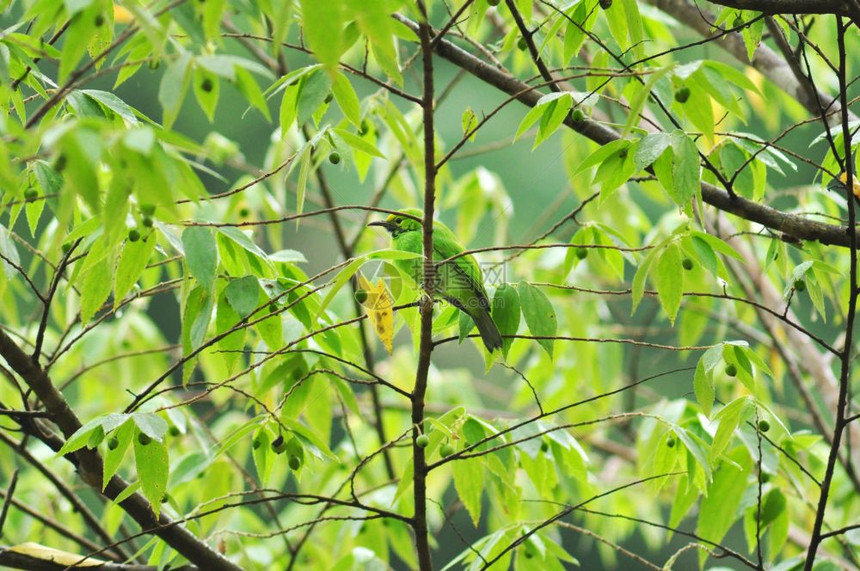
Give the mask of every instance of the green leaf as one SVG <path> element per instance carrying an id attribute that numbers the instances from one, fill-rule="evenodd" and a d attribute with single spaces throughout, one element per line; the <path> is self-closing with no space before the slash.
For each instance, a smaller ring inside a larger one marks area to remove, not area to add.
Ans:
<path id="1" fill-rule="evenodd" d="M 671 142 L 674 154 L 674 158 L 672 170 L 672 178 L 673 182 L 670 195 L 674 202 L 680 206 L 686 206 L 691 198 L 697 195 L 700 190 L 699 173 L 699 157 L 697 148 L 693 140 L 681 131 L 674 131 L 671 135 Z"/>
<path id="2" fill-rule="evenodd" d="M 380 158 L 386 158 L 384 154 L 373 145 L 363 138 L 343 129 L 336 128 L 332 131 L 337 137 L 341 139 L 349 146 L 355 150 L 366 154 Z"/>
<path id="3" fill-rule="evenodd" d="M 257 278 L 253 276 L 244 276 L 242 278 L 231 280 L 224 291 L 227 301 L 241 318 L 247 318 L 260 304 L 260 296 L 261 290 Z"/>
<path id="4" fill-rule="evenodd" d="M 598 148 L 581 163 L 577 167 L 574 171 L 571 176 L 575 176 L 580 173 L 591 167 L 599 164 L 611 156 L 630 146 L 631 142 L 623 139 L 619 139 L 606 144 Z"/>
<path id="5" fill-rule="evenodd" d="M 95 262 L 83 276 L 81 286 L 81 320 L 84 324 L 89 322 L 100 309 L 110 294 L 112 286 L 113 268 L 112 256 L 105 256 L 100 260 Z"/>
<path id="6" fill-rule="evenodd" d="M 115 310 L 141 276 L 147 265 L 155 248 L 156 240 L 154 236 L 147 236 L 142 239 L 133 242 L 127 240 L 123 247 L 114 278 L 114 308 Z"/>
<path id="7" fill-rule="evenodd" d="M 749 458 L 745 450 L 742 455 L 733 453 L 732 458 L 736 464 L 724 461 L 714 474 L 713 483 L 709 486 L 707 495 L 703 499 L 699 512 L 697 528 L 697 534 L 706 540 L 719 544 L 738 516 L 737 510 L 747 485 L 747 476 L 749 469 Z M 700 563 L 705 561 L 707 553 L 700 555 Z"/>
<path id="8" fill-rule="evenodd" d="M 132 422 L 124 422 L 109 436 L 116 439 L 117 446 L 112 449 L 108 445 L 104 454 L 103 483 L 102 490 L 104 490 L 112 477 L 117 471 L 122 463 L 130 444 L 135 431 L 135 424 Z"/>
<path id="9" fill-rule="evenodd" d="M 755 408 L 753 401 L 750 396 L 744 396 L 736 399 L 730 402 L 717 413 L 714 418 L 719 424 L 713 440 L 709 457 L 713 460 L 717 459 L 729 445 L 735 430 L 739 425 L 753 415 Z"/>
<path id="10" fill-rule="evenodd" d="M 552 337 L 556 335 L 558 325 L 555 310 L 546 295 L 541 290 L 522 280 L 517 286 L 522 313 L 531 334 L 537 337 Z M 539 339 L 538 342 L 552 359 L 554 339 Z"/>
<path id="11" fill-rule="evenodd" d="M 344 115 L 353 125 L 360 128 L 361 120 L 360 101 L 349 79 L 341 72 L 334 73 L 331 89 L 335 99 Z"/>
<path id="12" fill-rule="evenodd" d="M 452 461 L 452 471 L 455 488 L 463 504 L 466 508 L 472 520 L 473 524 L 477 527 L 480 520 L 481 510 L 481 498 L 484 485 L 485 463 L 481 457 Z"/>
<path id="13" fill-rule="evenodd" d="M 651 270 L 651 266 L 656 259 L 659 252 L 659 248 L 652 248 L 640 264 L 635 273 L 632 284 L 632 304 L 631 315 L 635 312 L 644 295 L 646 281 Z"/>
<path id="14" fill-rule="evenodd" d="M 318 60 L 331 70 L 336 69 L 342 52 L 343 26 L 344 11 L 342 2 L 320 2 L 316 0 L 301 0 L 302 18 L 302 33 L 310 48 Z"/>
<path id="15" fill-rule="evenodd" d="M 182 52 L 168 65 L 160 83 L 158 95 L 158 100 L 163 110 L 163 122 L 165 128 L 170 128 L 178 115 L 188 87 L 190 79 L 189 67 L 192 57 L 186 52 Z"/>
<path id="16" fill-rule="evenodd" d="M 630 102 L 630 107 L 627 113 L 627 119 L 621 134 L 622 139 L 628 136 L 631 130 L 638 125 L 641 119 L 640 116 L 650 95 L 652 90 L 658 81 L 674 68 L 676 64 L 670 64 L 651 73 L 644 85 L 641 86 L 635 96 Z M 638 11 L 635 7 L 635 1 L 627 0 L 623 0 L 626 11 L 630 12 L 629 6 L 631 3 L 638 19 Z M 637 171 L 643 168 L 637 165 Z M 639 25 L 641 33 L 641 19 Z"/>
<path id="17" fill-rule="evenodd" d="M 193 85 L 193 89 L 195 97 L 200 107 L 204 112 L 210 123 L 213 123 L 220 92 L 220 80 L 218 75 L 200 66 L 194 70 Z"/>
<path id="18" fill-rule="evenodd" d="M 715 392 L 713 375 L 705 371 L 704 362 L 700 359 L 697 365 L 694 377 L 694 391 L 697 401 L 702 408 L 705 415 L 709 418 L 715 398 Z"/>
<path id="19" fill-rule="evenodd" d="M 217 245 L 211 228 L 200 226 L 189 226 L 182 232 L 182 242 L 190 274 L 209 292 L 213 291 L 218 261 Z"/>
<path id="20" fill-rule="evenodd" d="M 198 286 L 191 291 L 185 303 L 182 324 L 182 330 L 183 350 L 186 355 L 190 353 L 202 344 L 211 316 L 213 305 L 212 297 L 208 294 L 204 288 Z"/>
<path id="21" fill-rule="evenodd" d="M 136 413 L 131 416 L 140 431 L 158 442 L 163 442 L 166 433 L 168 428 L 168 424 L 163 418 L 156 414 L 152 413 Z"/>
<path id="22" fill-rule="evenodd" d="M 331 81 L 327 73 L 322 70 L 318 70 L 305 76 L 301 81 L 299 90 L 297 108 L 297 117 L 298 125 L 303 125 L 316 111 L 324 102 L 330 91 Z"/>
<path id="23" fill-rule="evenodd" d="M 166 490 L 169 472 L 168 450 L 165 445 L 157 440 L 152 440 L 145 445 L 140 443 L 140 438 L 134 437 L 135 463 L 143 494 L 147 499 L 156 516 L 160 514 L 162 500 Z"/>
<path id="24" fill-rule="evenodd" d="M 668 134 L 662 133 L 653 133 L 645 136 L 638 142 L 634 155 L 634 164 L 637 172 L 643 170 L 654 162 L 671 144 L 671 138 Z"/>
<path id="25" fill-rule="evenodd" d="M 743 262 L 743 257 L 729 245 L 719 238 L 712 235 L 697 231 L 692 231 L 691 236 L 698 238 L 706 242 L 714 250 L 722 254 L 736 259 Z"/>
<path id="26" fill-rule="evenodd" d="M 271 437 L 269 431 L 261 427 L 258 431 L 254 433 L 252 444 L 252 453 L 255 467 L 258 477 L 260 483 L 265 486 L 268 481 L 274 462 L 275 454 L 271 448 Z"/>
<path id="27" fill-rule="evenodd" d="M 124 120 L 128 124 L 133 126 L 139 123 L 134 109 L 113 93 L 99 90 L 81 90 L 81 93 L 92 99 L 113 112 Z"/>
<path id="28" fill-rule="evenodd" d="M 514 339 L 504 338 L 507 336 L 516 334 L 519 327 L 521 310 L 519 300 L 519 296 L 516 288 L 509 284 L 503 284 L 495 291 L 492 303 L 492 319 L 496 324 L 503 338 L 503 354 L 506 359 L 508 352 Z"/>
<path id="29" fill-rule="evenodd" d="M 477 116 L 471 107 L 467 107 L 464 111 L 461 117 L 461 126 L 463 135 L 468 137 L 468 141 L 473 141 L 478 133 L 474 130 L 478 125 L 478 121 Z"/>
<path id="30" fill-rule="evenodd" d="M 682 256 L 677 243 L 672 242 L 665 247 L 659 257 L 652 276 L 661 304 L 669 319 L 670 323 L 674 323 L 682 299 L 683 279 Z"/>
<path id="31" fill-rule="evenodd" d="M 542 113 L 538 132 L 533 149 L 549 138 L 561 125 L 567 116 L 572 106 L 573 102 L 572 98 L 569 93 L 562 93 L 563 97 L 559 97 L 553 100 L 547 105 Z"/>
<path id="32" fill-rule="evenodd" d="M 66 441 L 57 453 L 60 456 L 73 452 L 87 445 L 92 433 L 97 430 L 103 430 L 103 426 L 107 423 L 114 428 L 118 425 L 120 419 L 124 422 L 128 415 L 114 413 L 94 418 L 75 431 Z"/>

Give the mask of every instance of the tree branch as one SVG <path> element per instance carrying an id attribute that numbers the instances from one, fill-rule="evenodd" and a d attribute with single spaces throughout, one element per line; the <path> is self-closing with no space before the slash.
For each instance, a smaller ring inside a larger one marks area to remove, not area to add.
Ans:
<path id="1" fill-rule="evenodd" d="M 732 197 L 726 192 L 706 182 L 701 182 L 702 197 L 705 202 L 719 209 L 764 226 L 794 239 L 820 242 L 825 245 L 850 246 L 849 228 L 814 221 L 798 215 L 789 214 L 762 204 L 737 196 Z M 535 107 L 542 94 L 508 73 L 498 69 L 470 54 L 447 40 L 440 40 L 435 46 L 436 53 L 480 79 L 515 98 L 529 107 Z M 564 121 L 565 126 L 602 145 L 618 140 L 621 135 L 614 130 L 590 119 L 574 121 L 569 114 Z M 406 18 L 398 15 L 397 19 L 417 32 L 419 25 Z"/>
<path id="2" fill-rule="evenodd" d="M 239 571 L 239 567 L 225 558 L 187 530 L 163 515 L 157 518 L 146 499 L 139 493 L 134 493 L 119 504 L 143 529 L 157 528 L 154 533 L 194 564 L 207 569 Z M 4 331 L 0 329 L 0 354 L 36 395 L 42 403 L 66 438 L 70 437 L 82 424 L 63 396 L 44 372 Z M 97 490 L 101 490 L 103 467 L 103 460 L 97 451 L 84 448 L 73 454 L 82 480 Z M 127 490 L 129 484 L 119 477 L 113 476 L 102 494 L 112 500 Z M 50 438 L 47 442 L 56 452 L 63 443 Z"/>

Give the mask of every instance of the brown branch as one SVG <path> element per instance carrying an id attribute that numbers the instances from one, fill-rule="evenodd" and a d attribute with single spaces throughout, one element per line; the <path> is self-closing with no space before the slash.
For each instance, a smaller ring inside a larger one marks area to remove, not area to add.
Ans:
<path id="1" fill-rule="evenodd" d="M 157 528 L 156 534 L 190 561 L 201 567 L 209 569 L 226 569 L 239 571 L 239 567 L 225 558 L 183 527 L 176 525 L 164 515 L 157 518 L 146 499 L 139 493 L 133 493 L 119 504 L 143 529 Z M 0 354 L 42 402 L 66 438 L 75 433 L 82 425 L 76 414 L 45 373 L 4 331 L 0 330 Z M 100 492 L 102 484 L 103 461 L 98 451 L 84 448 L 71 455 L 77 463 L 78 471 L 83 481 Z M 118 476 L 113 476 L 102 494 L 112 500 L 127 491 L 129 484 Z M 58 451 L 62 444 L 54 439 L 43 438 L 54 449 Z"/>
<path id="2" fill-rule="evenodd" d="M 849 246 L 849 234 L 857 235 L 845 227 L 816 222 L 803 217 L 784 212 L 739 196 L 733 196 L 711 184 L 702 181 L 701 186 L 702 197 L 705 202 L 719 209 L 800 240 L 817 241 L 826 245 Z M 513 76 L 486 63 L 446 40 L 442 40 L 437 43 L 435 51 L 442 57 L 468 71 L 476 77 L 504 92 L 515 96 L 521 102 L 530 107 L 534 107 L 540 98 L 540 93 L 534 92 L 529 86 Z M 575 122 L 569 114 L 562 123 L 569 128 L 602 145 L 618 140 L 621 136 L 616 131 L 590 119 Z M 417 29 L 417 24 L 399 15 L 398 20 L 413 29 Z"/>
<path id="3" fill-rule="evenodd" d="M 779 14 L 834 14 L 853 17 L 852 19 L 856 17 L 855 12 L 850 6 L 849 2 L 837 0 L 708 0 L 713 4 L 734 9 L 761 12 L 768 15 Z"/>
<path id="4" fill-rule="evenodd" d="M 418 361 L 412 399 L 411 418 L 412 422 L 413 488 L 414 514 L 412 522 L 415 539 L 419 570 L 432 571 L 432 564 L 428 533 L 426 497 L 426 479 L 428 470 L 424 448 L 418 446 L 417 439 L 423 432 L 425 399 L 431 356 L 434 347 L 432 337 L 435 273 L 433 238 L 433 219 L 435 203 L 436 164 L 435 159 L 434 94 L 433 59 L 433 31 L 429 23 L 429 15 L 423 1 L 419 0 L 418 5 L 422 18 L 417 30 L 420 41 L 423 67 L 423 92 L 422 103 L 424 146 L 424 214 L 422 237 L 424 258 L 423 279 L 424 294 L 419 307 L 421 322 Z M 446 40 L 440 40 L 436 46 L 446 44 Z"/>

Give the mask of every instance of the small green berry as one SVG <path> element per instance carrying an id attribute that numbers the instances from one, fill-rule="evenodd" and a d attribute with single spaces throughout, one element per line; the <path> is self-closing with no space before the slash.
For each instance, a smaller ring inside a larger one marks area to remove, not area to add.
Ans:
<path id="1" fill-rule="evenodd" d="M 253 449 L 256 450 L 260 448 L 262 444 L 262 440 L 258 437 L 253 439 L 252 444 Z"/>
<path id="2" fill-rule="evenodd" d="M 119 445 L 119 441 L 117 437 L 114 436 L 109 439 L 107 444 L 109 449 L 111 450 L 115 450 Z"/>
<path id="3" fill-rule="evenodd" d="M 369 293 L 365 290 L 359 289 L 360 290 L 356 290 L 354 295 L 356 300 L 359 304 L 363 304 L 367 299 Z"/>
<path id="4" fill-rule="evenodd" d="M 445 458 L 453 454 L 454 454 L 455 450 L 453 446 L 448 443 L 444 443 L 440 448 L 440 457 Z"/>
<path id="5" fill-rule="evenodd" d="M 426 434 L 422 434 L 416 437 L 416 445 L 420 448 L 426 448 L 429 444 L 429 438 Z"/>
<path id="6" fill-rule="evenodd" d="M 599 0 L 600 7 L 604 10 L 608 10 L 612 5 L 612 0 Z"/>
<path id="7" fill-rule="evenodd" d="M 161 498 L 161 503 L 163 504 L 168 502 L 169 500 L 169 495 L 166 493 L 164 493 Z"/>
<path id="8" fill-rule="evenodd" d="M 684 258 L 682 261 L 682 266 L 684 270 L 689 271 L 693 269 L 694 265 L 694 263 L 692 259 L 688 258 Z"/>
<path id="9" fill-rule="evenodd" d="M 732 27 L 735 28 L 739 28 L 744 25 L 744 21 L 741 17 L 737 17 L 733 20 Z"/>
<path id="10" fill-rule="evenodd" d="M 341 160 L 341 155 L 337 152 L 335 151 L 330 153 L 328 159 L 330 163 L 335 165 L 339 164 Z"/>
<path id="11" fill-rule="evenodd" d="M 202 91 L 207 92 L 211 92 L 214 86 L 212 80 L 209 78 L 204 78 L 200 86 Z"/>
<path id="12" fill-rule="evenodd" d="M 545 453 L 549 451 L 550 447 L 547 441 L 542 441 L 540 447 L 541 452 Z"/>
<path id="13" fill-rule="evenodd" d="M 301 459 L 297 456 L 294 455 L 289 458 L 289 465 L 290 469 L 294 471 L 298 470 L 301 466 Z"/>
<path id="14" fill-rule="evenodd" d="M 768 421 L 764 419 L 763 419 L 758 422 L 758 428 L 760 432 L 768 432 L 770 428 L 770 425 Z"/>
<path id="15" fill-rule="evenodd" d="M 249 208 L 244 207 L 239 210 L 239 215 L 241 218 L 245 218 L 249 216 L 250 212 Z"/>
<path id="16" fill-rule="evenodd" d="M 766 472 L 762 472 L 760 476 L 760 481 L 763 483 L 767 483 L 770 481 L 771 477 L 770 473 Z"/>
<path id="17" fill-rule="evenodd" d="M 168 430 L 169 435 L 173 437 L 179 436 L 181 433 L 180 429 L 176 426 L 171 424 Z"/>
<path id="18" fill-rule="evenodd" d="M 95 27 L 100 27 L 105 24 L 105 19 L 103 15 L 101 14 L 97 14 L 93 22 Z"/>
<path id="19" fill-rule="evenodd" d="M 583 121 L 585 118 L 585 114 L 582 110 L 578 108 L 573 110 L 571 116 L 573 121 L 580 122 L 578 121 Z"/>
<path id="20" fill-rule="evenodd" d="M 142 223 L 144 227 L 150 228 L 154 225 L 154 221 L 151 217 L 147 216 L 143 216 L 142 219 Z"/>
<path id="21" fill-rule="evenodd" d="M 806 290 L 806 285 L 805 280 L 801 279 L 795 280 L 795 281 L 793 285 L 794 289 L 798 292 L 802 292 Z"/>
<path id="22" fill-rule="evenodd" d="M 151 441 L 152 440 L 150 436 L 142 432 L 141 431 L 138 435 L 138 442 L 143 446 L 144 446 L 148 445 Z"/>
<path id="23" fill-rule="evenodd" d="M 68 253 L 71 249 L 72 245 L 69 243 L 63 243 L 61 246 L 61 250 L 64 254 Z"/>
<path id="24" fill-rule="evenodd" d="M 676 443 L 676 440 L 674 436 L 668 436 L 666 440 L 666 446 L 670 448 L 674 447 Z"/>
<path id="25" fill-rule="evenodd" d="M 34 188 L 28 188 L 25 192 L 24 196 L 26 200 L 31 201 L 36 199 L 39 195 L 38 191 Z"/>
<path id="26" fill-rule="evenodd" d="M 325 98 L 324 103 L 327 104 L 331 103 L 332 99 L 333 101 L 333 96 L 330 92 Z"/>
<path id="27" fill-rule="evenodd" d="M 690 87 L 684 86 L 675 91 L 674 97 L 676 101 L 683 104 L 689 99 L 690 95 Z"/>
<path id="28" fill-rule="evenodd" d="M 528 49 L 528 44 L 524 37 L 520 37 L 517 43 L 517 47 L 520 51 L 524 51 Z"/>
<path id="29" fill-rule="evenodd" d="M 141 235 L 139 231 L 135 229 L 131 229 L 128 234 L 128 239 L 130 242 L 134 242 L 138 241 L 141 237 Z"/>
<path id="30" fill-rule="evenodd" d="M 737 374 L 737 369 L 735 365 L 733 364 L 728 364 L 725 370 L 726 375 L 730 377 L 735 377 Z"/>
<path id="31" fill-rule="evenodd" d="M 268 308 L 269 312 L 272 313 L 276 313 L 279 309 L 279 307 L 276 302 L 273 301 L 269 303 Z"/>
<path id="32" fill-rule="evenodd" d="M 54 164 L 54 170 L 59 173 L 63 171 L 66 167 L 67 159 L 64 154 L 59 154 Z"/>
<path id="33" fill-rule="evenodd" d="M 367 120 L 363 120 L 360 127 L 359 131 L 359 135 L 363 136 L 367 134 L 370 130 L 370 124 Z"/>
<path id="34" fill-rule="evenodd" d="M 580 247 L 576 249 L 576 254 L 578 259 L 583 260 L 588 257 L 589 249 L 584 247 Z"/>
<path id="35" fill-rule="evenodd" d="M 286 444 L 282 435 L 280 435 L 271 443 L 271 447 L 274 452 L 278 454 L 282 454 L 286 448 Z"/>

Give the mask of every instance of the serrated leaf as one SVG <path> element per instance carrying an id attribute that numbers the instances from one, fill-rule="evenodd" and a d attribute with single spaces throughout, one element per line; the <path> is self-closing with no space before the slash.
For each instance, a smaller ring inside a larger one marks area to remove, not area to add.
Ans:
<path id="1" fill-rule="evenodd" d="M 112 477 L 117 471 L 122 463 L 130 444 L 135 431 L 135 424 L 132 422 L 123 422 L 123 424 L 109 437 L 116 438 L 117 446 L 112 449 L 108 446 L 104 454 L 104 461 L 102 490 L 104 490 Z"/>
<path id="2" fill-rule="evenodd" d="M 485 462 L 480 457 L 461 460 L 457 460 L 452 463 L 452 471 L 455 488 L 463 504 L 466 508 L 474 525 L 477 527 L 480 520 L 481 510 L 481 497 L 484 485 Z"/>
<path id="3" fill-rule="evenodd" d="M 143 494 L 147 499 L 156 516 L 160 514 L 162 499 L 165 493 L 169 474 L 169 465 L 168 450 L 164 444 L 156 440 L 151 440 L 146 445 L 140 443 L 140 438 L 134 437 L 135 462 L 138 476 Z"/>
<path id="4" fill-rule="evenodd" d="M 132 415 L 134 422 L 140 430 L 142 432 L 153 439 L 162 443 L 168 428 L 168 424 L 163 418 L 156 414 L 152 413 L 136 413 Z"/>
<path id="5" fill-rule="evenodd" d="M 653 133 L 645 136 L 637 143 L 634 155 L 634 165 L 637 172 L 643 170 L 654 162 L 671 144 L 671 139 L 669 135 L 664 133 Z"/>
<path id="6" fill-rule="evenodd" d="M 691 198 L 697 195 L 700 190 L 699 171 L 699 157 L 697 148 L 693 140 L 681 131 L 676 131 L 671 134 L 671 140 L 674 156 L 672 167 L 672 185 L 670 195 L 674 202 L 680 206 L 686 206 Z"/>

